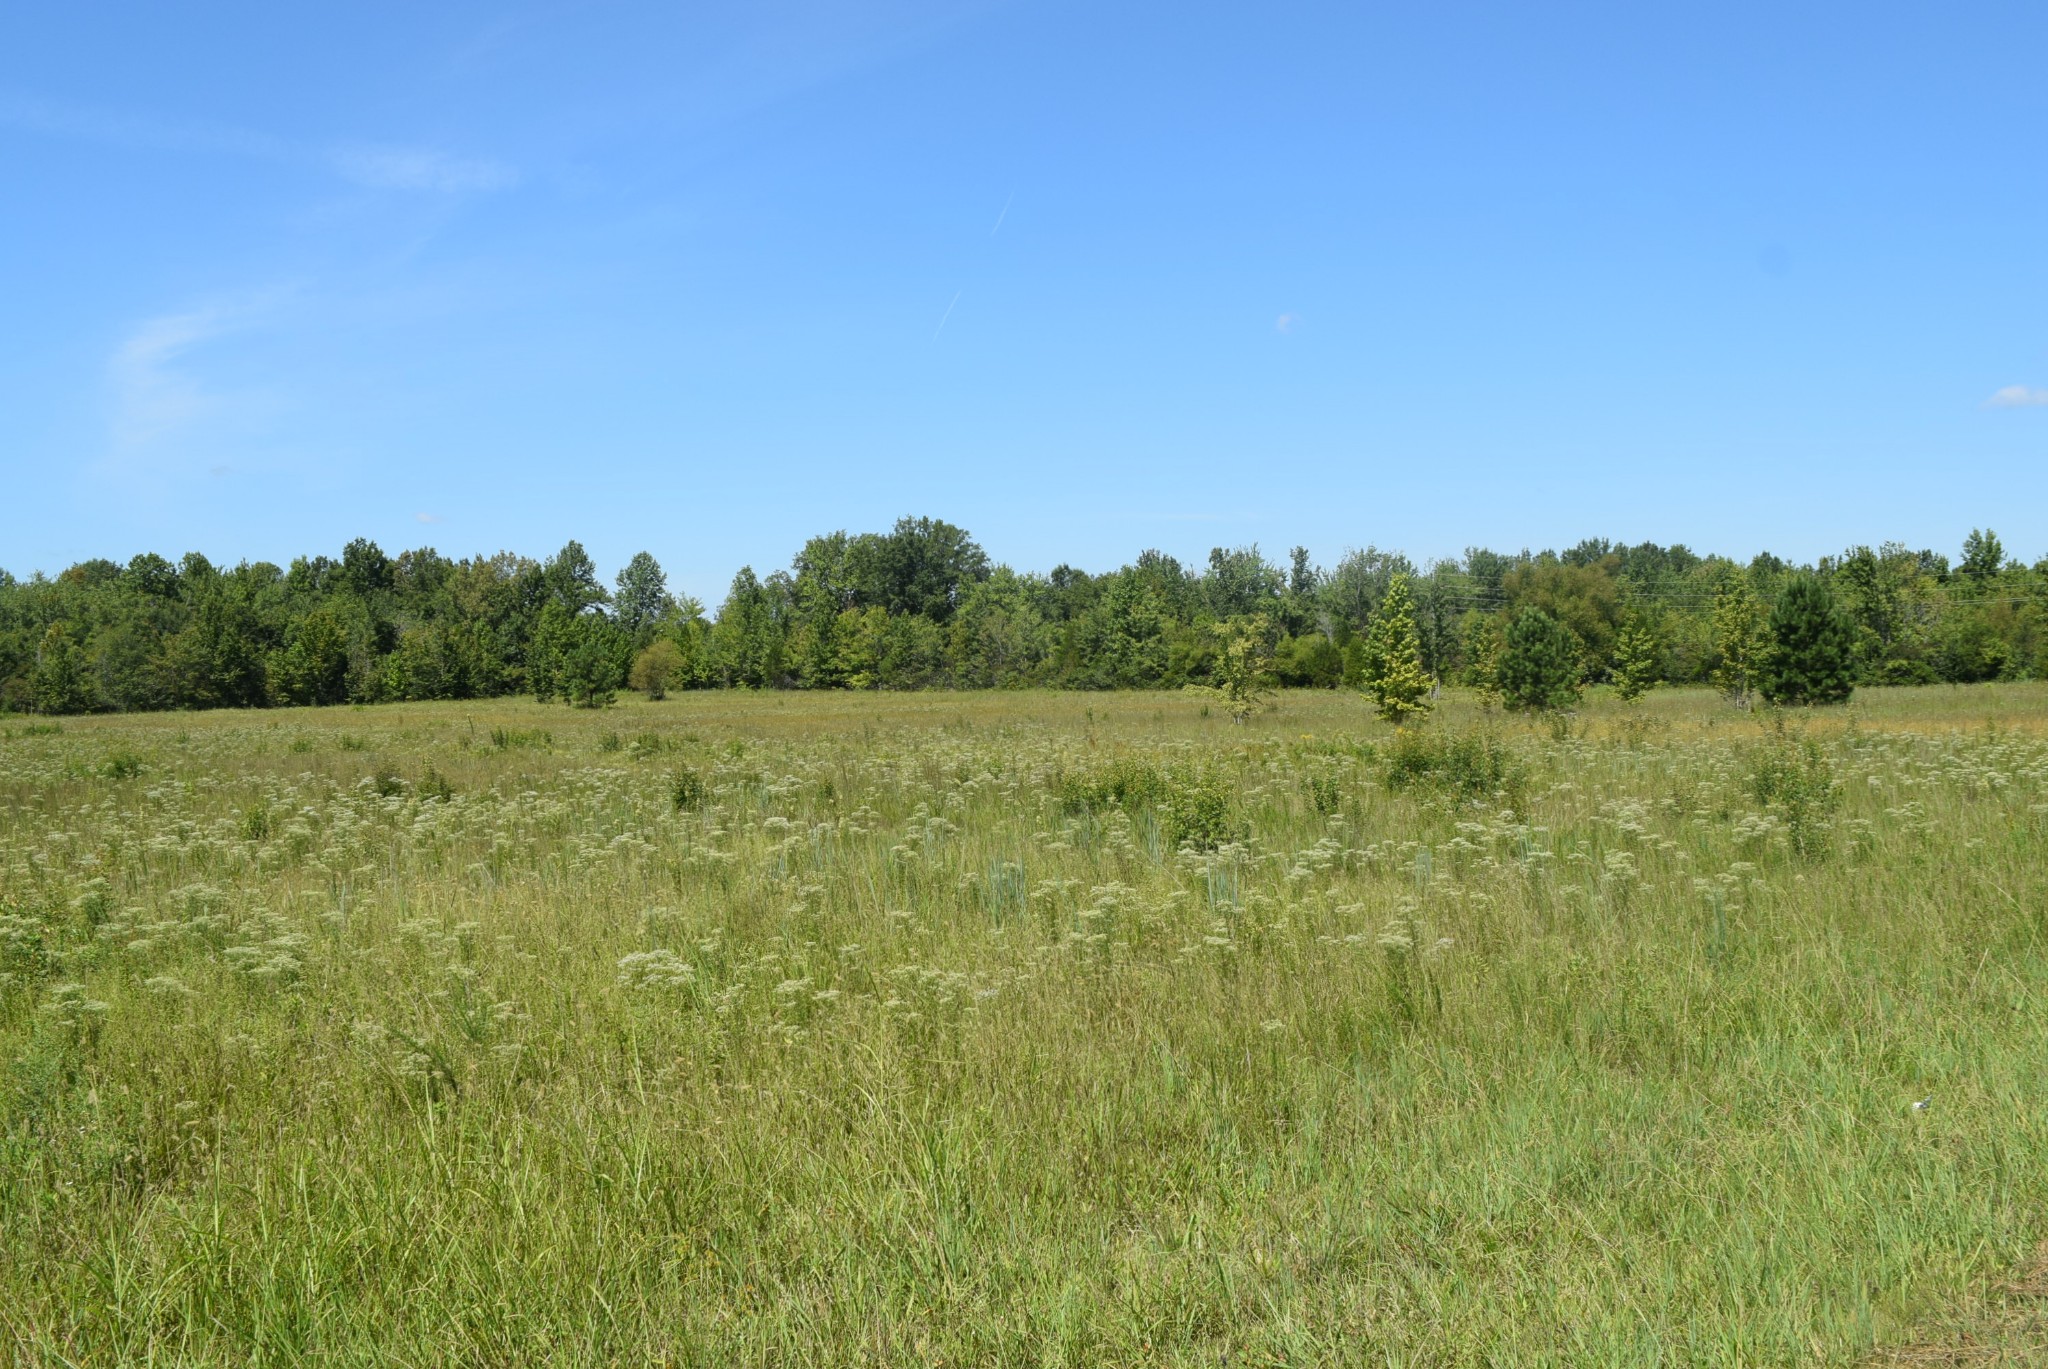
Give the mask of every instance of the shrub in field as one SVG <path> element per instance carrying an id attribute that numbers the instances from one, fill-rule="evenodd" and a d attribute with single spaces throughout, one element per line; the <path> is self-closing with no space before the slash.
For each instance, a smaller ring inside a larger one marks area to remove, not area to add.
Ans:
<path id="1" fill-rule="evenodd" d="M 628 681 L 630 687 L 644 693 L 651 700 L 664 699 L 671 683 L 680 678 L 686 663 L 683 654 L 674 641 L 664 637 L 656 640 L 638 653 L 633 662 Z"/>
<path id="2" fill-rule="evenodd" d="M 1168 779 L 1166 798 L 1159 805 L 1163 831 L 1169 845 L 1176 849 L 1185 846 L 1207 851 L 1248 837 L 1249 825 L 1237 804 L 1234 789 L 1226 775 L 1216 768 L 1189 768 L 1177 770 Z"/>
<path id="3" fill-rule="evenodd" d="M 1474 798 L 1499 792 L 1518 793 L 1522 786 L 1522 772 L 1505 745 L 1495 735 L 1477 730 L 1461 732 L 1411 730 L 1399 733 L 1387 750 L 1386 785 L 1395 791 L 1424 786 L 1442 789 L 1464 798 Z"/>
<path id="4" fill-rule="evenodd" d="M 1057 782 L 1061 808 L 1064 813 L 1072 815 L 1113 805 L 1129 809 L 1155 804 L 1167 795 L 1167 778 L 1156 766 L 1135 757 L 1118 757 L 1100 768 L 1085 772 L 1063 774 Z"/>
<path id="5" fill-rule="evenodd" d="M 552 734 L 543 730 L 515 730 L 500 726 L 492 728 L 491 741 L 493 747 L 501 751 L 517 749 L 549 750 L 552 746 Z"/>
<path id="6" fill-rule="evenodd" d="M 1795 740 L 1781 735 L 1755 756 L 1750 773 L 1750 788 L 1757 802 L 1783 819 L 1793 848 L 1802 855 L 1814 855 L 1825 848 L 1829 815 L 1837 806 L 1841 797 L 1833 765 L 1818 743 L 1810 738 Z"/>
<path id="7" fill-rule="evenodd" d="M 687 769 L 676 772 L 671 781 L 670 796 L 674 808 L 679 811 L 692 811 L 701 807 L 706 796 L 706 786 L 699 772 Z"/>
<path id="8" fill-rule="evenodd" d="M 1062 812 L 1070 816 L 1114 808 L 1133 813 L 1146 808 L 1158 815 L 1162 834 L 1173 849 L 1188 843 L 1205 851 L 1249 835 L 1228 776 L 1215 766 L 1160 766 L 1126 755 L 1092 771 L 1062 774 L 1057 784 Z"/>

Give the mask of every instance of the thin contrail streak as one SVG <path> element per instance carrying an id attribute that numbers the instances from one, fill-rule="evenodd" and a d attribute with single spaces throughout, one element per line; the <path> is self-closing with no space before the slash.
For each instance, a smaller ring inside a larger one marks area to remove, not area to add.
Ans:
<path id="1" fill-rule="evenodd" d="M 1007 214 L 1008 209 L 1014 201 L 1014 190 L 1005 203 L 991 232 L 990 237 L 994 237 L 999 230 Z"/>
<path id="2" fill-rule="evenodd" d="M 957 291 L 931 337 L 935 340 L 949 318 L 963 291 Z"/>

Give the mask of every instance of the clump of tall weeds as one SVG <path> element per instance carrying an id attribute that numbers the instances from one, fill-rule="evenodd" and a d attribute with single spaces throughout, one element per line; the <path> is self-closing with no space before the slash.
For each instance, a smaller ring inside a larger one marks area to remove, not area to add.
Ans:
<path id="1" fill-rule="evenodd" d="M 1167 844 L 1175 850 L 1185 845 L 1207 851 L 1248 836 L 1249 828 L 1228 775 L 1218 765 L 1157 765 L 1132 757 L 1119 757 L 1097 768 L 1061 775 L 1056 785 L 1062 812 L 1069 816 L 1115 808 L 1130 813 L 1149 812 L 1156 816 Z"/>
<path id="2" fill-rule="evenodd" d="M 1525 782 L 1522 766 L 1497 735 L 1485 730 L 1403 729 L 1386 750 L 1385 783 L 1392 792 L 1423 788 L 1451 793 L 1461 799 L 1473 799 L 1500 794 L 1514 806 Z"/>

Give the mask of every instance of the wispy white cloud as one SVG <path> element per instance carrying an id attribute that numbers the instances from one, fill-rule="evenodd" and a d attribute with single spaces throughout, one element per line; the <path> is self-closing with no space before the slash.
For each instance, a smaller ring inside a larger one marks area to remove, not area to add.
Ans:
<path id="1" fill-rule="evenodd" d="M 517 169 L 496 160 L 458 157 L 428 148 L 362 145 L 346 145 L 330 153 L 330 162 L 342 176 L 368 188 L 446 193 L 479 193 L 509 188 L 518 182 Z"/>
<path id="2" fill-rule="evenodd" d="M 441 515 L 425 512 L 415 514 L 416 523 L 431 525 L 444 523 L 445 519 Z"/>
<path id="3" fill-rule="evenodd" d="M 208 347 L 236 333 L 265 324 L 283 300 L 281 291 L 209 302 L 190 309 L 142 319 L 127 330 L 108 359 L 108 453 L 102 469 L 122 475 L 174 467 L 195 471 L 202 467 L 215 476 L 229 473 L 215 453 L 201 452 L 194 436 L 213 438 L 247 427 L 275 405 L 272 395 L 207 380 L 197 362 Z"/>
<path id="4" fill-rule="evenodd" d="M 290 157 L 289 145 L 274 136 L 239 128 L 200 121 L 133 115 L 92 107 L 0 92 L 0 124 L 31 132 L 127 148 L 279 159 Z"/>
<path id="5" fill-rule="evenodd" d="M 1986 408 L 2006 408 L 2048 406 L 2048 388 L 2036 388 L 2023 385 L 2010 385 L 1997 390 L 1983 403 Z"/>
<path id="6" fill-rule="evenodd" d="M 497 191 L 518 184 L 517 168 L 494 159 L 461 156 L 430 147 L 347 142 L 319 150 L 265 133 L 225 125 L 127 113 L 0 92 L 0 125 L 114 147 L 237 157 L 324 166 L 352 183 L 374 189 L 452 194 Z"/>
<path id="7" fill-rule="evenodd" d="M 1301 317 L 1298 313 L 1284 312 L 1277 317 L 1274 327 L 1276 331 L 1283 334 L 1290 333 L 1296 329 L 1302 321 Z"/>
<path id="8" fill-rule="evenodd" d="M 132 328 L 115 350 L 108 367 L 114 402 L 110 433 L 116 453 L 134 452 L 205 416 L 219 401 L 177 366 L 179 359 L 229 327 L 225 311 L 211 307 L 147 319 Z"/>

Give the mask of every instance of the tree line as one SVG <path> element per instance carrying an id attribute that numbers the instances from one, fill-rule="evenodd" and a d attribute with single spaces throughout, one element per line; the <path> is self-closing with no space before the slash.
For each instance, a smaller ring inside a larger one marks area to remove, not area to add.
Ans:
<path id="1" fill-rule="evenodd" d="M 1277 564 L 1254 547 L 1216 548 L 1199 567 L 1154 550 L 1101 575 L 1062 565 L 1043 575 L 994 564 L 965 530 L 937 519 L 903 518 L 889 532 L 815 536 L 778 572 L 739 571 L 717 612 L 670 590 L 656 558 L 642 551 L 607 586 L 578 542 L 541 561 L 509 553 L 455 560 L 427 548 L 391 555 L 360 538 L 333 556 L 217 567 L 201 555 L 84 561 L 56 575 L 0 576 L 0 709 L 38 714 L 472 698 L 522 694 L 594 707 L 630 687 L 655 695 L 696 688 L 873 689 L 1043 687 L 1087 689 L 1268 686 L 1377 689 L 1393 670 L 1404 696 L 1449 682 L 1536 707 L 1600 683 L 1630 694 L 1659 683 L 1714 683 L 1738 699 L 1770 691 L 1789 605 L 1839 664 L 1840 687 L 2048 677 L 2048 563 L 2010 559 L 1993 532 L 1972 532 L 1957 559 L 1892 543 L 1857 547 L 1802 567 L 1765 553 L 1745 563 L 1670 546 L 1588 540 L 1564 551 L 1504 553 L 1479 548 L 1422 566 L 1372 546 L 1320 567 L 1302 547 Z"/>

